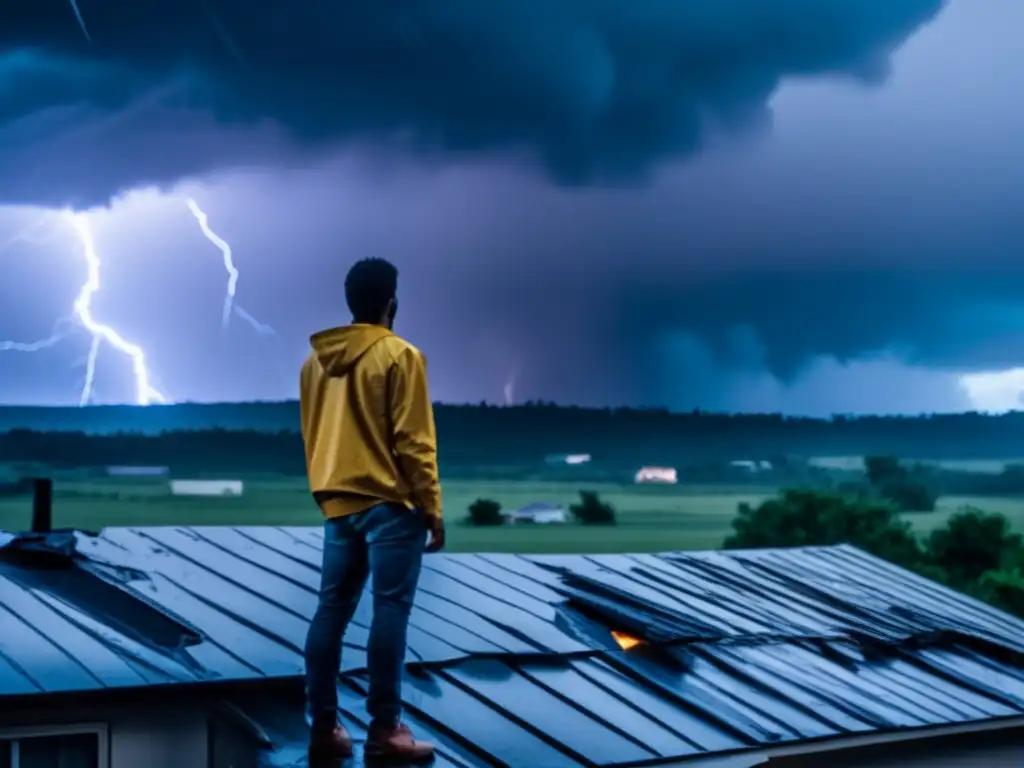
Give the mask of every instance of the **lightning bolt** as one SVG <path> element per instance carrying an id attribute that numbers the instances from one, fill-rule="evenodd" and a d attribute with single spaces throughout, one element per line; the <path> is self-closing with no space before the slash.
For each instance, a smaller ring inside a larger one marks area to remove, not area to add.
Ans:
<path id="1" fill-rule="evenodd" d="M 82 14 L 82 9 L 78 7 L 78 0 L 71 0 L 71 7 L 72 11 L 75 15 L 75 19 L 84 36 L 87 41 L 92 42 L 92 38 L 89 34 L 89 28 L 85 26 L 85 18 Z"/>
<path id="2" fill-rule="evenodd" d="M 80 404 L 85 406 L 92 397 L 96 360 L 101 346 L 104 342 L 130 358 L 135 379 L 136 401 L 137 405 L 148 405 L 154 402 L 166 403 L 166 398 L 150 384 L 150 376 L 144 351 L 141 347 L 126 340 L 110 326 L 97 321 L 92 314 L 92 300 L 101 287 L 101 261 L 96 248 L 88 220 L 85 214 L 65 210 L 64 215 L 77 233 L 87 267 L 87 279 L 82 286 L 73 306 L 75 317 L 92 336 L 92 343 L 87 361 L 86 380 L 81 393 Z"/>
<path id="3" fill-rule="evenodd" d="M 518 371 L 514 370 L 510 377 L 507 381 L 503 388 L 504 402 L 505 406 L 511 406 L 515 405 L 515 391 L 518 375 Z"/>
<path id="4" fill-rule="evenodd" d="M 72 316 L 57 323 L 51 335 L 47 338 L 28 342 L 0 339 L 0 351 L 31 353 L 54 347 L 70 335 L 67 324 L 74 323 L 87 331 L 92 338 L 85 366 L 85 377 L 80 396 L 80 406 L 88 405 L 93 398 L 97 359 L 103 345 L 112 347 L 130 359 L 135 382 L 135 401 L 139 406 L 167 402 L 167 398 L 152 385 L 145 352 L 140 346 L 127 340 L 111 326 L 100 322 L 94 316 L 92 306 L 94 297 L 101 289 L 102 264 L 87 215 L 64 209 L 60 214 L 76 233 L 87 269 L 86 279 L 74 300 Z M 228 279 L 221 324 L 226 328 L 232 314 L 237 315 L 261 334 L 275 334 L 273 328 L 260 322 L 235 302 L 239 272 L 234 264 L 231 246 L 210 228 L 207 215 L 193 199 L 187 199 L 188 206 L 204 235 L 221 252 Z M 52 213 L 6 241 L 0 242 L 0 252 L 21 242 L 39 246 L 47 243 L 55 236 L 55 227 L 43 238 L 36 234 L 41 225 L 53 222 Z"/>
<path id="5" fill-rule="evenodd" d="M 258 321 L 235 302 L 239 272 L 234 263 L 232 250 L 230 245 L 210 228 L 207 215 L 193 198 L 185 200 L 190 211 L 196 220 L 203 234 L 222 254 L 224 267 L 228 274 L 228 280 L 222 312 L 222 328 L 227 329 L 232 312 L 245 321 L 260 334 L 268 335 L 276 333 L 271 327 Z"/>
<path id="6" fill-rule="evenodd" d="M 92 39 L 89 33 L 79 6 L 77 0 L 70 0 L 70 4 L 79 26 L 84 36 L 89 43 L 92 43 Z"/>
<path id="7" fill-rule="evenodd" d="M 126 340 L 113 328 L 96 320 L 92 311 L 92 300 L 101 287 L 101 262 L 86 214 L 66 210 L 62 212 L 63 219 L 77 234 L 87 269 L 86 278 L 74 300 L 72 317 L 58 322 L 51 336 L 34 342 L 0 341 L 0 351 L 35 352 L 55 346 L 70 334 L 62 327 L 69 322 L 75 322 L 89 333 L 92 338 L 86 364 L 85 380 L 80 395 L 80 406 L 86 405 L 92 400 L 97 358 L 104 342 L 130 358 L 135 382 L 135 399 L 138 405 L 148 405 L 154 402 L 166 402 L 166 398 L 152 386 L 144 352 L 141 347 Z M 0 251 L 21 242 L 39 245 L 49 242 L 54 237 L 54 229 L 45 237 L 39 237 L 35 234 L 41 225 L 52 220 L 52 215 L 38 220 L 25 230 L 0 245 Z"/>
<path id="8" fill-rule="evenodd" d="M 35 352 L 48 348 L 53 347 L 66 337 L 62 334 L 55 333 L 53 335 L 44 339 L 31 342 L 21 342 L 10 340 L 0 341 L 0 351 Z"/>

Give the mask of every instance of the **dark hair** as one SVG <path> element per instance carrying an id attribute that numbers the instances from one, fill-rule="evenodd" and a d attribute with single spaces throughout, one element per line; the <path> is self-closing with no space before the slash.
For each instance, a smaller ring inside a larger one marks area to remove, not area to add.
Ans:
<path id="1" fill-rule="evenodd" d="M 383 316 L 391 299 L 396 298 L 398 270 L 392 263 L 380 258 L 369 258 L 358 261 L 350 268 L 345 281 L 345 290 L 346 300 L 355 322 L 379 322 Z"/>

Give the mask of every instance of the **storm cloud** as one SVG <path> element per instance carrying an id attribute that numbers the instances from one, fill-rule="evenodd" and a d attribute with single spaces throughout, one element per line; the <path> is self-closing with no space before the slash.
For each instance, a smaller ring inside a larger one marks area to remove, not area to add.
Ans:
<path id="1" fill-rule="evenodd" d="M 770 121 L 768 100 L 784 78 L 837 74 L 873 84 L 885 79 L 891 51 L 943 8 L 943 0 L 573 0 L 369 0 L 253 3 L 242 0 L 189 0 L 141 4 L 135 0 L 42 0 L 8 5 L 0 15 L 0 196 L 11 202 L 88 205 L 140 184 L 165 183 L 235 165 L 298 162 L 326 147 L 351 142 L 402 149 L 435 159 L 484 153 L 536 164 L 561 184 L 637 182 L 667 160 L 691 155 L 720 133 L 763 129 Z"/>
<path id="2" fill-rule="evenodd" d="M 399 330 L 428 352 L 436 396 L 447 401 L 500 400 L 509 384 L 517 399 L 798 412 L 944 410 L 968 407 L 959 374 L 1024 366 L 1024 152 L 1023 72 L 1016 32 L 1024 22 L 1024 4 L 1011 0 L 941 0 L 546 0 L 261 3 L 257 12 L 239 2 L 79 0 L 84 29 L 64 0 L 39 0 L 0 10 L 0 203 L 110 207 L 90 213 L 104 258 L 104 289 L 96 310 L 146 349 L 158 384 L 175 400 L 291 397 L 308 332 L 347 318 L 338 288 L 352 259 L 383 255 L 402 269 Z M 46 335 L 68 308 L 82 279 L 75 240 L 62 234 L 42 245 L 19 243 L 4 252 L 0 336 L 29 340 Z M 2 358 L 6 399 L 75 402 L 87 337 L 41 354 Z M 216 231 L 231 242 L 241 271 L 239 302 L 279 332 L 269 340 L 240 325 L 218 328 L 225 279 L 218 252 L 199 233 L 181 198 L 197 196 Z M 103 401 L 131 400 L 125 361 L 105 350 L 97 392 Z M 0 245 L 39 213 L 0 205 Z"/>

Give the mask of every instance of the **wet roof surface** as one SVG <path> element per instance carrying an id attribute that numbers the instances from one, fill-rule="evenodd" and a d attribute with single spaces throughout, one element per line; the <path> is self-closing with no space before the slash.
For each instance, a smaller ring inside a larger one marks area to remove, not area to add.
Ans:
<path id="1" fill-rule="evenodd" d="M 405 696 L 413 729 L 441 743 L 442 766 L 557 766 L 634 765 L 842 735 L 963 723 L 1024 714 L 1024 623 L 848 547 L 785 550 L 590 556 L 442 555 L 427 556 L 410 627 Z M 322 537 L 311 528 L 111 528 L 96 536 L 74 533 L 0 544 L 0 695 L 49 693 L 179 682 L 295 677 L 302 671 L 301 648 L 315 605 Z M 356 734 L 367 721 L 361 706 L 370 605 L 364 600 L 346 638 L 341 684 L 344 712 Z M 622 651 L 611 631 L 645 639 L 644 644 Z M 291 765 L 286 742 L 303 738 L 282 732 L 277 765 Z"/>

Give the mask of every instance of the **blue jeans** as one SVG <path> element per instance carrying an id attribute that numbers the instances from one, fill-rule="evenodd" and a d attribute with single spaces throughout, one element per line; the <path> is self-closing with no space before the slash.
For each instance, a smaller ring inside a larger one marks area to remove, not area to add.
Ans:
<path id="1" fill-rule="evenodd" d="M 408 622 L 419 577 L 426 538 L 426 525 L 422 512 L 391 504 L 380 504 L 360 513 L 325 521 L 322 573 L 319 603 L 309 628 L 305 647 L 306 683 L 309 712 L 314 720 L 331 720 L 337 716 L 337 679 L 340 668 L 343 635 L 357 607 L 368 576 L 372 576 L 373 614 L 367 652 L 368 673 L 370 678 L 367 711 L 376 727 L 391 728 L 398 724 L 401 713 L 401 683 L 404 667 Z"/>

